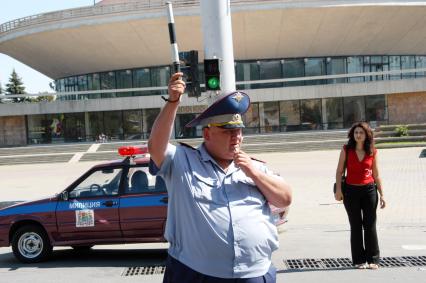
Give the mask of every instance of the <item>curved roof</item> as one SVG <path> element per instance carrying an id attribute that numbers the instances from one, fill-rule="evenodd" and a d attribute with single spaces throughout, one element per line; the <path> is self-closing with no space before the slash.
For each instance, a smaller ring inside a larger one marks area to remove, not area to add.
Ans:
<path id="1" fill-rule="evenodd" d="M 426 1 L 404 1 L 292 0 L 236 0 L 231 2 L 235 60 L 274 58 L 352 55 L 396 54 L 400 55 L 409 54 L 426 55 Z M 169 64 L 171 55 L 165 7 L 160 4 L 164 1 L 128 1 L 124 3 L 99 5 L 36 15 L 6 23 L 0 26 L 0 51 L 24 63 L 54 79 L 73 75 L 146 66 L 164 65 Z M 200 58 L 203 58 L 203 49 L 199 1 L 178 0 L 173 1 L 178 45 L 181 52 L 193 49 L 201 51 Z M 118 0 L 110 2 L 124 2 Z"/>

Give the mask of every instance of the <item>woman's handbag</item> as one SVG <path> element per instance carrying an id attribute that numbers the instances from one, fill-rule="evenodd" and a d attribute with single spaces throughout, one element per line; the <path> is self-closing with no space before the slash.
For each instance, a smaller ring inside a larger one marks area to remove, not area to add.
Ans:
<path id="1" fill-rule="evenodd" d="M 343 191 L 344 189 L 346 177 L 347 158 L 347 156 L 348 152 L 346 147 L 348 146 L 344 146 L 345 152 L 345 159 L 344 168 L 344 172 L 341 179 L 341 190 Z M 336 183 L 334 183 L 333 188 L 333 194 L 337 193 L 336 192 Z"/>

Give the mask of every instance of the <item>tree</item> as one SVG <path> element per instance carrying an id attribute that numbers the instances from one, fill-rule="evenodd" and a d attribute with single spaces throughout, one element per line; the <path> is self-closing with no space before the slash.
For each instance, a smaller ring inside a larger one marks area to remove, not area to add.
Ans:
<path id="1" fill-rule="evenodd" d="M 25 88 L 23 84 L 22 80 L 18 75 L 14 69 L 9 79 L 9 83 L 7 85 L 6 83 L 6 88 L 5 90 L 6 94 L 25 94 Z M 19 98 L 15 98 L 14 101 L 17 102 L 23 101 L 24 99 Z"/>

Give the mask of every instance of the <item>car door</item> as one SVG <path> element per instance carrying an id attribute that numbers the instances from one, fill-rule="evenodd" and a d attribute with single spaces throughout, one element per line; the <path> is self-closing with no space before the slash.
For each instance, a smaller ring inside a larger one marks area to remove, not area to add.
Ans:
<path id="1" fill-rule="evenodd" d="M 119 221 L 119 189 L 122 177 L 123 167 L 116 167 L 114 168 L 101 168 L 95 169 L 84 177 L 68 191 L 68 199 L 59 201 L 57 207 L 56 213 L 58 230 L 59 235 L 58 240 L 68 241 L 75 240 L 101 239 L 105 241 L 121 238 L 121 233 Z"/>
<path id="2" fill-rule="evenodd" d="M 146 163 L 145 165 L 131 166 L 128 171 L 124 179 L 123 192 L 120 197 L 120 220 L 122 232 L 127 242 L 152 241 L 157 241 L 163 238 L 163 234 L 167 215 L 167 204 L 168 200 L 166 188 L 164 182 L 157 177 L 150 174 Z"/>

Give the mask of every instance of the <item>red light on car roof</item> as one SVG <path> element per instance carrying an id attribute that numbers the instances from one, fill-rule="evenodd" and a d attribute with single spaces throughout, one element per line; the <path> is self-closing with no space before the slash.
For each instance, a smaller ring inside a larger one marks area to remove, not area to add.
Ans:
<path id="1" fill-rule="evenodd" d="M 148 147 L 146 146 L 138 146 L 140 147 L 134 146 L 123 146 L 118 149 L 118 151 L 119 155 L 124 156 L 133 156 L 137 155 L 146 154 L 148 153 Z"/>

